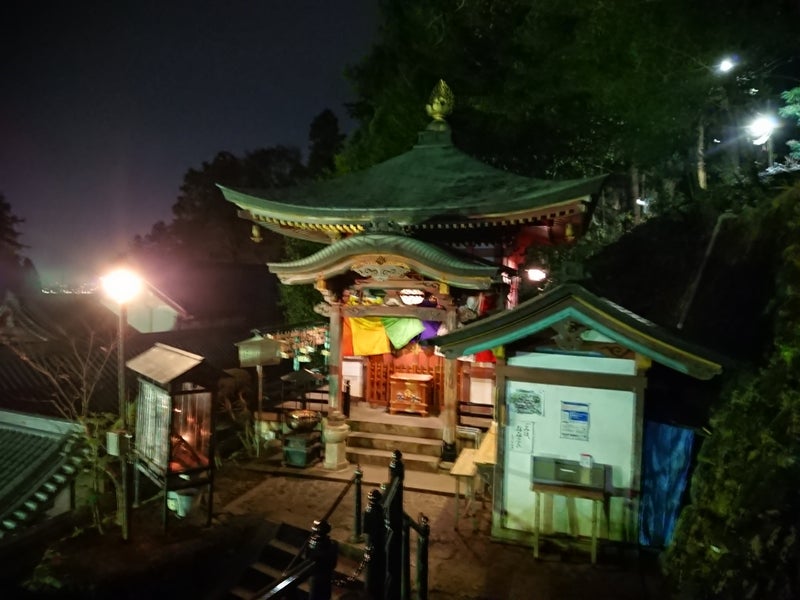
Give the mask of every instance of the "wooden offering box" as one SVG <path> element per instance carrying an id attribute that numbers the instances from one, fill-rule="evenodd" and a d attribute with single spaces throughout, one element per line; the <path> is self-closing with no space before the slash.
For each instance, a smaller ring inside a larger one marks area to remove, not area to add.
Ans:
<path id="1" fill-rule="evenodd" d="M 398 373 L 390 376 L 390 390 L 389 413 L 394 414 L 399 412 L 410 413 L 418 413 L 423 416 L 427 416 L 430 406 L 433 376 L 429 374 L 407 373 Z"/>

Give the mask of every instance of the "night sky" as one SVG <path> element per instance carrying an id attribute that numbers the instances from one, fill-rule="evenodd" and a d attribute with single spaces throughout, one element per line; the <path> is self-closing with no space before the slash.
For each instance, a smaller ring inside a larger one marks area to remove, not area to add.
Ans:
<path id="1" fill-rule="evenodd" d="M 168 222 L 185 172 L 225 150 L 237 154 L 277 144 L 291 144 L 306 150 L 309 123 L 325 107 L 335 111 L 345 132 L 353 128 L 342 105 L 354 97 L 342 71 L 367 53 L 378 31 L 378 13 L 376 0 L 111 0 L 91 1 L 16 2 L 5 7 L 0 33 L 2 41 L 0 108 L 0 191 L 23 222 L 19 227 L 26 250 L 46 284 L 75 281 L 96 276 L 105 263 L 125 249 L 135 234 L 146 234 L 159 219 Z"/>

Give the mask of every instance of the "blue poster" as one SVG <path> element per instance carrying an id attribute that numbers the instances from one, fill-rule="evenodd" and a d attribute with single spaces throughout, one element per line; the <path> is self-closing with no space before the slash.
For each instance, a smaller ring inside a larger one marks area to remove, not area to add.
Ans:
<path id="1" fill-rule="evenodd" d="M 561 402 L 561 426 L 560 437 L 564 439 L 570 439 L 584 441 L 589 441 L 589 405 L 584 403 Z"/>

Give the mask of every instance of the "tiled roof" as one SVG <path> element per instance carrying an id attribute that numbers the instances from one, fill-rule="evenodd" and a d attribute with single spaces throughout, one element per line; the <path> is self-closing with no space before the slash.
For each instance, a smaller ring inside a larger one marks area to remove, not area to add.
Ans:
<path id="1" fill-rule="evenodd" d="M 420 135 L 420 142 L 409 151 L 363 170 L 350 173 L 332 179 L 309 182 L 286 188 L 256 191 L 231 189 L 220 186 L 226 199 L 254 213 L 272 216 L 280 220 L 314 223 L 368 223 L 378 217 L 387 217 L 398 223 L 418 224 L 437 216 L 477 218 L 484 220 L 494 220 L 504 215 L 528 213 L 579 199 L 586 199 L 600 188 L 605 176 L 561 181 L 535 179 L 495 168 L 471 157 L 458 149 L 451 142 L 449 133 L 424 131 Z M 544 210 L 541 215 L 550 215 L 553 211 Z"/>
<path id="2" fill-rule="evenodd" d="M 81 426 L 61 419 L 53 419 L 0 410 L 0 539 L 5 537 L 41 520 L 45 512 L 51 508 L 56 497 L 74 478 L 84 460 Z"/>

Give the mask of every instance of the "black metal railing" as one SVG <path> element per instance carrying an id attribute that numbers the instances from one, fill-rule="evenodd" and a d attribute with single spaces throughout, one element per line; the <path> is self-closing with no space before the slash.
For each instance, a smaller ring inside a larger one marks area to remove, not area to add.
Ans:
<path id="1" fill-rule="evenodd" d="M 411 538 L 410 533 L 413 528 L 417 535 L 416 587 L 418 600 L 428 600 L 428 550 L 430 534 L 429 519 L 421 513 L 417 524 L 404 512 L 403 497 L 404 467 L 400 450 L 394 450 L 389 468 L 390 482 L 383 496 L 379 490 L 372 490 L 369 495 L 369 503 L 364 516 L 364 527 L 367 537 L 365 553 L 367 560 L 366 587 L 369 598 L 377 600 L 409 600 L 411 596 L 411 562 L 410 558 Z"/>
<path id="2" fill-rule="evenodd" d="M 378 489 L 370 490 L 368 507 L 361 516 L 361 492 L 363 473 L 359 467 L 321 519 L 314 521 L 311 534 L 283 572 L 282 577 L 254 595 L 255 599 L 264 600 L 290 597 L 299 586 L 309 581 L 309 600 L 330 600 L 333 589 L 333 578 L 338 556 L 338 547 L 330 538 L 331 529 L 328 521 L 352 487 L 354 487 L 354 524 L 350 542 L 361 543 L 367 535 L 363 559 L 353 579 L 365 568 L 365 596 L 372 600 L 411 600 L 411 531 L 415 531 L 417 542 L 415 587 L 417 600 L 428 600 L 428 555 L 430 528 L 428 517 L 420 513 L 417 523 L 404 512 L 403 501 L 404 469 L 401 451 L 394 450 L 389 467 L 390 480 L 384 495 Z"/>

